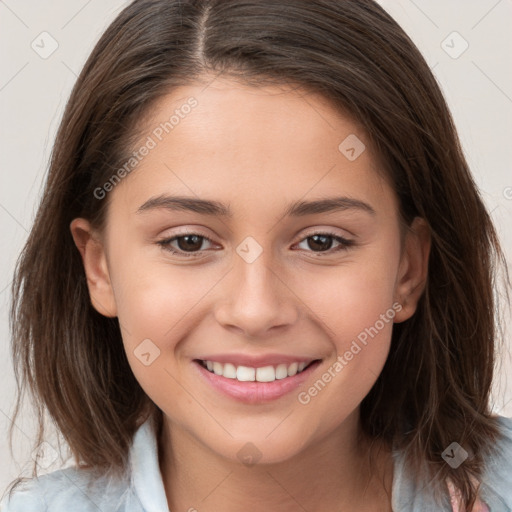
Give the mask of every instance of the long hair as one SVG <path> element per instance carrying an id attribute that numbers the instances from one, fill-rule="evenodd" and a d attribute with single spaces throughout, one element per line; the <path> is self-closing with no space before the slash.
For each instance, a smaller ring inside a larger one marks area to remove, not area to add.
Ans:
<path id="1" fill-rule="evenodd" d="M 505 261 L 497 235 L 468 168 L 449 110 L 434 76 L 416 46 L 385 10 L 372 0 L 135 0 L 120 13 L 97 43 L 78 78 L 68 102 L 55 141 L 43 196 L 31 231 L 16 268 L 12 289 L 11 330 L 18 394 L 15 418 L 26 390 L 34 397 L 39 419 L 39 443 L 44 437 L 43 415 L 48 413 L 66 440 L 77 464 L 123 473 L 134 432 L 147 416 L 162 414 L 148 398 L 133 375 L 125 355 L 117 319 L 103 317 L 92 308 L 83 267 L 68 226 L 75 217 L 85 217 L 101 229 L 109 202 L 94 194 L 128 158 L 143 118 L 157 101 L 174 88 L 215 75 L 231 76 L 249 85 L 294 84 L 322 94 L 336 108 L 360 125 L 398 195 L 401 220 L 409 224 L 416 215 L 427 221 L 432 237 L 427 284 L 415 314 L 408 321 L 394 325 L 389 356 L 378 380 L 360 405 L 363 431 L 372 438 L 385 440 L 404 451 L 411 476 L 428 475 L 433 489 L 449 477 L 460 490 L 467 507 L 472 505 L 477 492 L 470 479 L 482 477 L 484 459 L 500 432 L 488 406 L 498 338 L 494 291 L 496 268 Z M 454 470 L 440 455 L 455 440 L 474 456 Z"/>

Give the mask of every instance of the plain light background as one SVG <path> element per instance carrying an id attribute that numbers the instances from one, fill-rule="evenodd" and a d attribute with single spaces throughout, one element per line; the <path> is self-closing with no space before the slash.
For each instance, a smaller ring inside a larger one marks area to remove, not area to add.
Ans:
<path id="1" fill-rule="evenodd" d="M 2 381 L 0 400 L 0 496 L 10 481 L 30 467 L 34 424 L 32 411 L 28 407 L 16 425 L 14 459 L 9 451 L 7 434 L 13 411 L 15 384 L 10 354 L 8 316 L 10 301 L 10 287 L 15 261 L 29 232 L 39 198 L 55 133 L 72 86 L 88 55 L 103 31 L 128 2 L 120 0 L 55 0 L 44 2 L 33 0 L 0 0 L 0 38 L 1 50 L 0 99 L 1 139 L 0 182 L 0 235 L 2 243 L 0 254 L 0 373 Z M 484 199 L 498 228 L 509 263 L 512 255 L 512 171 L 512 68 L 509 53 L 512 46 L 512 0 L 379 0 L 405 30 L 420 49 L 440 84 L 455 119 L 464 150 Z M 512 367 L 508 350 L 511 345 L 508 333 L 506 340 L 507 351 L 502 354 L 503 365 L 498 374 L 493 396 L 494 412 L 512 417 L 512 384 L 506 381 Z"/>

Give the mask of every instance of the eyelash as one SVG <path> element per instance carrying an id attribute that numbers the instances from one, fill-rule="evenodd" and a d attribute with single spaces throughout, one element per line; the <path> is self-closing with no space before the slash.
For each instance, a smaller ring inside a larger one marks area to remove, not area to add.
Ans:
<path id="1" fill-rule="evenodd" d="M 200 256 L 205 251 L 197 251 L 188 253 L 184 251 L 171 248 L 170 243 L 180 238 L 188 236 L 196 236 L 213 244 L 213 240 L 206 236 L 198 233 L 191 232 L 178 235 L 158 241 L 157 244 L 161 246 L 165 250 L 173 254 L 187 258 Z M 338 247 L 333 249 L 329 249 L 325 251 L 307 251 L 322 257 L 325 255 L 329 255 L 341 251 L 346 250 L 355 245 L 355 241 L 346 239 L 334 233 L 325 231 L 312 233 L 300 240 L 299 243 L 300 243 L 314 236 L 325 236 L 332 237 L 335 241 L 341 243 Z"/>

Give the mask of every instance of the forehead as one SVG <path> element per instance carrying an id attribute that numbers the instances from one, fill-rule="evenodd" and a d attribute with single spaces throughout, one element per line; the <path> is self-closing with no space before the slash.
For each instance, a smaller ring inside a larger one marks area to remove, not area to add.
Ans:
<path id="1" fill-rule="evenodd" d="M 286 199 L 295 200 L 303 196 L 333 195 L 338 192 L 350 196 L 392 193 L 383 181 L 367 139 L 361 128 L 320 95 L 296 87 L 282 86 L 253 87 L 225 79 L 217 79 L 209 84 L 194 84 L 178 87 L 158 101 L 144 119 L 142 134 L 134 150 L 149 147 L 139 159 L 133 172 L 116 188 L 115 193 L 123 193 L 132 211 L 152 195 L 166 193 L 224 198 L 238 201 L 240 205 L 261 204 L 267 207 L 273 202 Z"/>

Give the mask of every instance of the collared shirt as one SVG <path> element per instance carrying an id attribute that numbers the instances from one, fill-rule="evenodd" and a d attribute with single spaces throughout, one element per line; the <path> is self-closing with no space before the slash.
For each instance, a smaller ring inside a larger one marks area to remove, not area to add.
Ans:
<path id="1" fill-rule="evenodd" d="M 21 488 L 16 488 L 10 500 L 5 496 L 0 505 L 0 512 L 168 512 L 168 505 L 158 461 L 158 445 L 152 421 L 148 420 L 136 431 L 130 451 L 130 470 L 125 480 L 106 478 L 88 469 L 66 468 L 29 480 Z M 482 498 L 490 512 L 512 512 L 512 419 L 499 416 L 501 435 L 493 454 L 486 461 L 486 468 L 482 483 Z M 450 512 L 455 509 L 448 496 L 443 504 L 434 504 L 427 484 L 419 487 L 413 483 L 405 469 L 403 455 L 398 451 L 393 451 L 394 469 L 392 491 L 392 508 L 394 512 L 422 512 L 443 511 Z M 191 503 L 189 511 L 202 510 L 198 499 L 198 503 Z"/>

